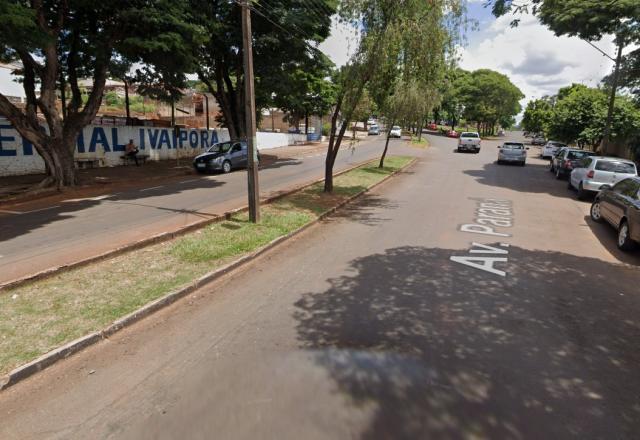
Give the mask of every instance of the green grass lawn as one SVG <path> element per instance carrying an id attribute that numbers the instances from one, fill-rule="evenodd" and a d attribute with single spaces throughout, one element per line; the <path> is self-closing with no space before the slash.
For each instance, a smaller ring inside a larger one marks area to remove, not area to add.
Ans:
<path id="1" fill-rule="evenodd" d="M 238 214 L 225 221 L 213 224 L 174 240 L 150 246 L 84 267 L 65 272 L 47 279 L 0 292 L 0 374 L 5 374 L 12 369 L 72 340 L 105 327 L 113 321 L 134 311 L 149 302 L 161 297 L 201 276 L 265 245 L 271 241 L 303 226 L 347 198 L 369 187 L 406 165 L 412 158 L 391 156 L 385 159 L 386 166 L 382 169 L 376 167 L 376 161 L 336 177 L 333 194 L 323 194 L 321 184 L 316 184 L 261 208 L 262 222 L 256 225 L 249 222 L 247 214 Z"/>

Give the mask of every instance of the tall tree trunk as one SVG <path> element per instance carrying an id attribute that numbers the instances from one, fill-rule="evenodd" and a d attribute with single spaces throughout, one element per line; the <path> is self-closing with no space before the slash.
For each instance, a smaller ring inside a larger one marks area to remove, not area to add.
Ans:
<path id="1" fill-rule="evenodd" d="M 124 80 L 125 100 L 125 107 L 126 113 L 127 125 L 131 124 L 130 108 L 129 89 L 129 85 L 127 80 Z"/>
<path id="2" fill-rule="evenodd" d="M 391 127 L 394 125 L 395 121 L 391 121 L 393 122 L 387 127 L 386 134 L 386 140 L 384 149 L 381 157 L 379 163 L 379 168 L 383 168 L 384 166 L 384 160 L 385 160 L 388 149 L 389 142 L 390 138 Z"/>

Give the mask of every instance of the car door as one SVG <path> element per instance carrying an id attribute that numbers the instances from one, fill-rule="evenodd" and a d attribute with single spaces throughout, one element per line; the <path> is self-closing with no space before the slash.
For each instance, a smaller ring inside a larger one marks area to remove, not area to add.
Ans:
<path id="1" fill-rule="evenodd" d="M 231 162 L 233 167 L 236 168 L 241 167 L 242 159 L 242 148 L 240 143 L 238 142 L 239 143 L 234 143 L 231 150 L 230 159 Z"/>
<path id="2" fill-rule="evenodd" d="M 574 188 L 578 188 L 580 183 L 584 178 L 590 165 L 591 165 L 592 159 L 588 158 L 584 158 L 579 162 L 577 166 L 572 172 L 570 176 L 570 182 Z"/>
<path id="3" fill-rule="evenodd" d="M 637 194 L 639 187 L 633 179 L 626 179 L 619 182 L 609 191 L 601 204 L 603 211 L 603 215 L 615 226 L 619 225 L 621 220 L 625 215 L 628 206 L 632 204 L 633 198 Z"/>
<path id="4" fill-rule="evenodd" d="M 240 167 L 247 167 L 248 165 L 248 151 L 247 144 L 243 143 L 241 143 L 241 154 Z"/>

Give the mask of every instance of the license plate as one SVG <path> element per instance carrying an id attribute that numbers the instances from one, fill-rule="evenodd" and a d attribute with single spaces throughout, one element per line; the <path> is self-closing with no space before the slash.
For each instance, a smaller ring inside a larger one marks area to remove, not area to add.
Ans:
<path id="1" fill-rule="evenodd" d="M 204 163 L 198 163 L 196 164 L 197 168 L 205 168 L 206 166 L 206 164 Z"/>

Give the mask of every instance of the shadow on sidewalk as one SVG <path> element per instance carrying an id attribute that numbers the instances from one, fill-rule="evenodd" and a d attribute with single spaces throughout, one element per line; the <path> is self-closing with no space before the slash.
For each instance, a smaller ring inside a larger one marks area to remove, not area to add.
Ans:
<path id="1" fill-rule="evenodd" d="M 640 274 L 626 267 L 562 253 L 531 251 L 510 247 L 506 279 L 449 261 L 451 255 L 465 255 L 466 251 L 417 247 L 399 247 L 352 261 L 347 271 L 354 274 L 330 279 L 328 290 L 308 293 L 294 305 L 300 347 L 308 350 L 336 383 L 336 391 L 350 399 L 355 407 L 371 414 L 369 427 L 360 436 L 365 439 L 468 438 L 634 438 L 640 429 L 640 352 L 636 349 L 640 336 L 640 298 L 637 291 Z"/>

